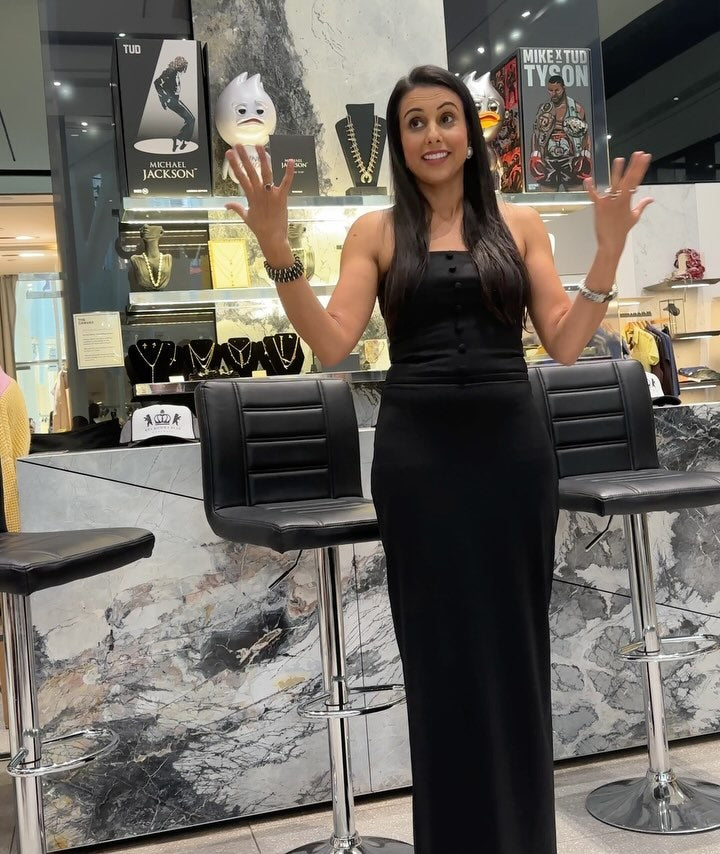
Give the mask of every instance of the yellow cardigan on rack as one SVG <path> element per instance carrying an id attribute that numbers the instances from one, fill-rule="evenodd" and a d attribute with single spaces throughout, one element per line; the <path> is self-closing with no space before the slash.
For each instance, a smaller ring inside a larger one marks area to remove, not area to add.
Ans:
<path id="1" fill-rule="evenodd" d="M 30 446 L 30 435 L 28 414 L 22 394 L 16 382 L 5 375 L 0 368 L 0 463 L 2 479 L 2 489 L 5 523 L 8 531 L 20 531 L 19 503 L 16 474 L 16 462 L 17 458 L 28 454 Z"/>

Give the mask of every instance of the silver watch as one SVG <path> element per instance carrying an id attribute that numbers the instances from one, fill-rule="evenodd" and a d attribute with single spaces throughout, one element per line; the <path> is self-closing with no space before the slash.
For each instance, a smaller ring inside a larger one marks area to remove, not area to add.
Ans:
<path id="1" fill-rule="evenodd" d="M 614 284 L 609 292 L 596 292 L 586 287 L 584 279 L 582 280 L 579 289 L 579 293 L 586 299 L 599 304 L 609 302 L 616 298 L 618 293 L 617 286 Z"/>

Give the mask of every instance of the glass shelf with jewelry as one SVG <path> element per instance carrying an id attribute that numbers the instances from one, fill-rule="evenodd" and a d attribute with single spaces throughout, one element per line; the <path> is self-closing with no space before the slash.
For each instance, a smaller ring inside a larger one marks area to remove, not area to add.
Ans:
<path id="1" fill-rule="evenodd" d="M 285 315 L 276 287 L 264 269 L 263 258 L 254 236 L 236 214 L 224 209 L 229 197 L 161 199 L 127 199 L 119 220 L 118 252 L 126 261 L 130 286 L 125 318 L 128 374 L 135 399 L 188 394 L 194 382 L 211 377 L 301 376 L 308 373 L 331 372 L 356 379 L 382 378 L 389 362 L 385 327 L 377 307 L 356 350 L 338 366 L 322 364 L 296 334 Z M 340 253 L 349 227 L 357 217 L 368 210 L 388 207 L 392 200 L 386 196 L 316 197 L 290 200 L 289 242 L 303 263 L 308 281 L 323 305 L 327 305 L 339 277 Z"/>

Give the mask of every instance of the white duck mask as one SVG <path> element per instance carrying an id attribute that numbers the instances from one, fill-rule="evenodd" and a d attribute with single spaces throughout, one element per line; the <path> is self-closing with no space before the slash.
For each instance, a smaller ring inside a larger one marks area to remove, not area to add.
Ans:
<path id="1" fill-rule="evenodd" d="M 216 127 L 221 137 L 230 146 L 241 144 L 246 146 L 267 145 L 271 134 L 275 131 L 277 120 L 276 109 L 271 99 L 264 90 L 259 73 L 249 77 L 246 71 L 232 80 L 221 93 L 216 103 L 215 120 Z"/>
<path id="2" fill-rule="evenodd" d="M 473 98 L 478 114 L 485 141 L 490 142 L 494 139 L 499 130 L 505 115 L 505 104 L 501 95 L 492 85 L 489 71 L 478 78 L 474 70 L 462 78 Z"/>

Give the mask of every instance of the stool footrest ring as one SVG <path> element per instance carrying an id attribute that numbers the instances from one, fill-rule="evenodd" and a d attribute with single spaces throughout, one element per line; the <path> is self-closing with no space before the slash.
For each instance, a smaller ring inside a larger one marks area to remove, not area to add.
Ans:
<path id="1" fill-rule="evenodd" d="M 340 705 L 333 705 L 328 702 L 332 696 L 328 693 L 324 693 L 298 706 L 298 713 L 303 717 L 315 719 L 347 718 L 370 714 L 386 710 L 405 701 L 404 686 L 400 684 L 391 684 L 352 688 L 348 689 L 351 695 L 362 695 L 370 693 L 387 693 L 391 695 L 386 698 L 371 704 L 354 704 L 352 697 Z"/>
<path id="2" fill-rule="evenodd" d="M 21 748 L 11 760 L 7 766 L 7 773 L 15 777 L 39 777 L 62 773 L 79 768 L 111 752 L 119 744 L 119 737 L 114 731 L 108 728 L 100 728 L 79 730 L 41 742 L 43 746 L 83 738 L 100 743 L 96 747 L 84 754 L 64 762 L 42 765 L 42 758 L 29 762 L 24 761 L 28 754 L 27 748 Z"/>
<path id="3" fill-rule="evenodd" d="M 692 636 L 664 637 L 660 639 L 661 649 L 667 645 L 684 644 L 689 645 L 693 648 L 678 652 L 649 652 L 645 651 L 645 641 L 641 640 L 628 644 L 620 649 L 619 654 L 622 659 L 630 661 L 663 662 L 685 660 L 720 649 L 720 637 L 708 634 L 701 634 Z"/>

